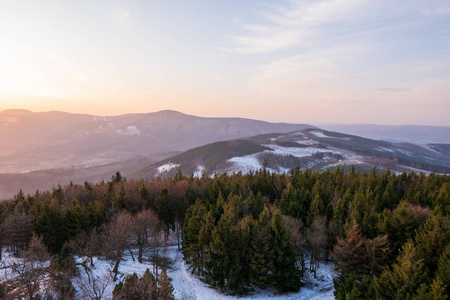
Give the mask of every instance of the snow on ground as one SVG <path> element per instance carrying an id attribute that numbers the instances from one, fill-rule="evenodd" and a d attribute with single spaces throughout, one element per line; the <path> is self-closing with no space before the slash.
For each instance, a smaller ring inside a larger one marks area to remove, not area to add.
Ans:
<path id="1" fill-rule="evenodd" d="M 305 140 L 301 139 L 296 141 L 299 145 L 300 144 L 309 146 L 310 145 L 315 145 L 320 143 L 314 140 Z"/>
<path id="2" fill-rule="evenodd" d="M 275 145 L 262 145 L 264 146 L 273 149 L 273 151 L 267 150 L 263 151 L 266 153 L 270 153 L 282 156 L 286 156 L 291 155 L 295 157 L 304 157 L 311 156 L 316 153 L 330 153 L 341 154 L 341 152 L 339 151 L 333 150 L 314 147 L 299 148 L 297 147 L 283 147 Z"/>
<path id="3" fill-rule="evenodd" d="M 180 164 L 177 164 L 170 163 L 163 165 L 157 168 L 157 169 L 159 173 L 159 174 L 170 171 L 172 169 L 176 168 L 180 166 Z"/>
<path id="4" fill-rule="evenodd" d="M 268 153 L 277 155 L 282 156 L 287 156 L 291 155 L 295 157 L 306 157 L 314 155 L 316 153 L 328 153 L 343 154 L 340 151 L 313 147 L 300 148 L 296 147 L 284 147 L 270 144 L 266 144 L 262 146 L 264 146 L 272 149 L 261 152 L 239 157 L 234 157 L 226 161 L 232 163 L 232 166 L 228 172 L 229 173 L 238 172 L 240 171 L 245 174 L 250 172 L 259 170 L 263 167 L 261 163 L 257 157 L 262 153 Z M 268 171 L 275 173 L 285 173 L 289 171 L 288 169 L 282 168 L 278 170 L 274 170 L 270 168 L 267 168 Z"/>
<path id="5" fill-rule="evenodd" d="M 194 299 L 203 300 L 238 299 L 283 300 L 292 300 L 296 299 L 313 300 L 321 299 L 326 300 L 334 299 L 333 292 L 334 291 L 333 280 L 339 275 L 334 269 L 334 263 L 322 263 L 317 270 L 317 279 L 308 273 L 303 280 L 304 284 L 298 293 L 278 294 L 274 289 L 262 290 L 257 289 L 246 296 L 239 297 L 221 294 L 218 290 L 210 287 L 192 274 L 183 260 L 182 255 L 177 246 L 171 246 L 167 248 L 167 254 L 174 262 L 172 268 L 167 271 L 168 276 L 171 278 L 174 289 L 174 295 L 175 299 L 186 300 Z M 119 266 L 119 273 L 118 280 L 114 283 L 111 278 L 112 262 L 94 257 L 94 265 L 91 269 L 90 277 L 101 281 L 105 280 L 107 284 L 103 299 L 110 299 L 115 285 L 120 281 L 124 280 L 126 276 L 136 273 L 139 277 L 142 276 L 147 268 L 152 272 L 152 266 L 149 262 L 139 263 L 137 260 L 133 261 L 130 255 L 125 255 Z M 88 283 L 88 276 L 83 267 L 78 266 L 80 276 L 74 279 L 73 283 L 76 289 L 80 291 L 80 285 Z M 8 256 L 4 256 L 3 265 L 9 265 L 15 262 L 20 262 L 20 259 Z M 0 281 L 5 281 L 5 271 L 7 278 L 11 278 L 11 274 L 6 269 L 2 269 L 0 273 Z M 75 258 L 77 262 L 82 262 L 83 258 Z"/>
<path id="6" fill-rule="evenodd" d="M 238 297 L 221 294 L 218 290 L 210 287 L 192 274 L 185 263 L 182 259 L 181 253 L 176 250 L 176 247 L 171 248 L 172 258 L 175 259 L 174 270 L 168 272 L 168 276 L 172 279 L 172 284 L 175 290 L 174 295 L 176 299 L 190 300 L 191 299 L 205 300 L 236 299 L 285 300 L 292 300 L 297 299 L 312 300 L 325 299 L 323 300 L 335 299 L 333 293 L 334 292 L 333 279 L 338 275 L 334 269 L 334 263 L 321 264 L 317 271 L 317 279 L 310 274 L 304 277 L 304 285 L 299 292 L 280 295 L 274 289 L 266 290 L 257 290 L 245 296 Z"/>
<path id="7" fill-rule="evenodd" d="M 228 160 L 227 161 L 233 164 L 233 165 L 232 169 L 236 171 L 240 171 L 243 173 L 248 173 L 252 171 L 258 170 L 262 168 L 262 166 L 257 157 L 260 153 L 256 153 L 254 154 L 238 157 L 234 157 Z"/>
<path id="8" fill-rule="evenodd" d="M 408 151 L 400 149 L 397 149 L 397 151 L 404 154 L 408 156 L 412 156 L 412 153 Z"/>
<path id="9" fill-rule="evenodd" d="M 313 130 L 315 131 L 310 131 L 310 133 L 320 138 L 331 138 L 343 140 L 350 140 L 353 138 L 349 137 L 343 137 L 339 138 L 339 137 L 328 136 L 326 135 L 321 131 Z"/>
<path id="10" fill-rule="evenodd" d="M 385 147 L 378 147 L 374 149 L 376 150 L 386 152 L 394 152 L 393 150 Z"/>
<path id="11" fill-rule="evenodd" d="M 127 128 L 125 130 L 119 129 L 115 131 L 116 134 L 126 136 L 140 135 L 142 131 L 135 126 L 127 126 Z"/>
<path id="12" fill-rule="evenodd" d="M 421 147 L 425 149 L 435 153 L 438 154 L 443 154 L 441 153 L 438 151 L 437 151 L 430 146 L 428 145 L 422 145 Z"/>
<path id="13" fill-rule="evenodd" d="M 13 255 L 6 251 L 5 250 L 2 254 L 2 259 L 0 262 L 0 282 L 2 282 L 11 278 L 14 274 L 11 269 L 10 266 L 14 264 L 14 263 L 19 264 L 23 263 L 21 259 L 13 256 Z"/>
<path id="14" fill-rule="evenodd" d="M 330 138 L 330 137 L 326 135 L 321 131 L 310 131 L 310 133 L 320 138 Z"/>
<path id="15" fill-rule="evenodd" d="M 205 167 L 200 165 L 198 165 L 196 170 L 193 174 L 193 177 L 201 178 L 203 175 Z"/>

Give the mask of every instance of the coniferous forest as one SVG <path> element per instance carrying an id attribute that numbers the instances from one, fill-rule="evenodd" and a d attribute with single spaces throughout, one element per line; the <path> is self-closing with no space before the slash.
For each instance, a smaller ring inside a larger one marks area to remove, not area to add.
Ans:
<path id="1" fill-rule="evenodd" d="M 304 276 L 308 273 L 315 275 L 316 270 L 324 261 L 333 261 L 340 273 L 334 282 L 336 299 L 447 299 L 450 292 L 450 179 L 448 175 L 404 173 L 400 174 L 370 172 L 366 174 L 352 171 L 345 173 L 340 169 L 319 173 L 311 169 L 303 171 L 297 168 L 286 174 L 273 174 L 264 169 L 250 174 L 216 175 L 212 177 L 187 177 L 179 173 L 173 178 L 135 181 L 124 179 L 118 171 L 108 182 L 61 185 L 47 192 L 38 191 L 33 195 L 24 195 L 21 191 L 12 199 L 0 203 L 1 247 L 16 255 L 21 255 L 32 262 L 51 258 L 49 275 L 52 279 L 54 290 L 65 299 L 74 298 L 74 292 L 69 279 L 73 278 L 74 255 L 91 258 L 83 267 L 89 266 L 94 256 L 104 256 L 112 261 L 114 280 L 118 273 L 123 254 L 137 248 L 137 260 L 152 259 L 156 269 L 145 273 L 143 277 L 132 276 L 117 285 L 114 291 L 115 299 L 127 299 L 143 296 L 147 290 L 156 299 L 170 299 L 171 289 L 157 245 L 164 243 L 168 235 L 176 236 L 189 270 L 201 280 L 227 294 L 243 295 L 257 288 L 273 288 L 282 293 L 301 290 Z M 0 289 L 1 297 L 12 293 L 10 284 L 2 283 Z M 26 292 L 33 299 L 33 286 L 24 284 Z M 143 286 L 144 294 L 129 287 Z"/>

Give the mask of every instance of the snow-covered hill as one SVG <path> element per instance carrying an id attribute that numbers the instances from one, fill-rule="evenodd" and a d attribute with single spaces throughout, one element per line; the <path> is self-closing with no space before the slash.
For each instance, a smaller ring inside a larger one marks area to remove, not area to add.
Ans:
<path id="1" fill-rule="evenodd" d="M 260 135 L 244 139 L 210 144 L 190 150 L 157 163 L 136 172 L 127 174 L 133 178 L 146 178 L 150 179 L 159 176 L 174 176 L 179 168 L 184 175 L 200 176 L 205 175 L 210 176 L 216 173 L 247 173 L 265 168 L 271 172 L 285 173 L 299 165 L 301 169 L 314 168 L 321 171 L 338 167 L 349 169 L 353 166 L 359 171 L 369 171 L 376 167 L 380 171 L 390 170 L 396 172 L 408 171 L 450 173 L 450 156 L 447 145 L 439 144 L 433 144 L 421 146 L 413 144 L 379 141 L 314 128 L 288 133 Z M 167 166 L 173 166 L 168 170 Z"/>

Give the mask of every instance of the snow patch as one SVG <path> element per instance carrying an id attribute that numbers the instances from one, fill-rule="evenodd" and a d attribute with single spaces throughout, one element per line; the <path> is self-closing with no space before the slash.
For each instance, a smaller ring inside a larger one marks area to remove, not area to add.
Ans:
<path id="1" fill-rule="evenodd" d="M 435 153 L 438 154 L 442 154 L 441 152 L 437 151 L 430 146 L 426 145 L 427 146 L 420 146 L 423 148 L 430 151 Z"/>
<path id="2" fill-rule="evenodd" d="M 350 137 L 340 137 L 340 138 L 338 137 L 328 136 L 324 134 L 324 133 L 320 131 L 314 130 L 315 131 L 310 131 L 310 133 L 320 138 L 331 138 L 336 139 L 345 140 L 349 141 L 353 139 Z"/>
<path id="3" fill-rule="evenodd" d="M 393 150 L 385 147 L 377 147 L 375 150 L 386 152 L 394 152 Z"/>
<path id="4" fill-rule="evenodd" d="M 169 164 L 165 164 L 157 168 L 157 169 L 159 173 L 159 174 L 170 171 L 171 170 L 180 166 L 180 164 L 167 163 Z"/>
<path id="5" fill-rule="evenodd" d="M 196 170 L 193 174 L 193 177 L 201 178 L 203 175 L 203 171 L 204 173 L 205 168 L 204 166 L 198 165 Z"/>
<path id="6" fill-rule="evenodd" d="M 325 135 L 323 132 L 319 131 L 310 131 L 310 133 L 320 138 L 329 138 L 329 136 Z"/>
<path id="7" fill-rule="evenodd" d="M 232 169 L 235 171 L 239 172 L 240 171 L 245 174 L 254 171 L 258 170 L 262 168 L 262 166 L 257 157 L 260 153 L 257 153 L 253 154 L 240 157 L 234 157 L 226 161 L 232 163 L 233 165 Z M 232 173 L 231 171 L 227 173 Z"/>
<path id="8" fill-rule="evenodd" d="M 140 135 L 142 131 L 135 126 L 127 126 L 127 128 L 125 130 L 119 129 L 115 131 L 117 135 L 127 136 Z"/>
<path id="9" fill-rule="evenodd" d="M 262 145 L 271 149 L 261 152 L 239 157 L 234 157 L 226 161 L 233 164 L 227 173 L 240 172 L 246 174 L 250 172 L 259 170 L 263 167 L 261 163 L 258 158 L 259 154 L 266 153 L 274 154 L 280 156 L 287 156 L 291 155 L 298 158 L 311 156 L 317 153 L 325 153 L 342 154 L 342 152 L 334 150 L 312 147 L 301 148 L 295 147 L 283 147 L 275 145 L 270 145 L 266 144 Z M 275 173 L 286 173 L 290 170 L 280 167 L 279 170 L 275 170 L 267 168 L 268 171 Z"/>
<path id="10" fill-rule="evenodd" d="M 397 149 L 397 152 L 399 152 L 408 156 L 412 156 L 412 153 L 408 151 L 400 149 Z"/>
<path id="11" fill-rule="evenodd" d="M 301 140 L 303 139 L 295 141 L 299 144 L 310 146 L 311 145 L 316 145 L 320 143 L 314 140 Z"/>
<path id="12" fill-rule="evenodd" d="M 342 154 L 340 153 L 342 152 L 333 150 L 314 147 L 299 148 L 295 147 L 283 147 L 275 145 L 262 145 L 264 146 L 273 149 L 273 151 L 267 150 L 263 151 L 266 153 L 270 153 L 282 156 L 287 156 L 291 155 L 295 157 L 305 157 L 314 155 L 316 153 L 329 153 Z"/>

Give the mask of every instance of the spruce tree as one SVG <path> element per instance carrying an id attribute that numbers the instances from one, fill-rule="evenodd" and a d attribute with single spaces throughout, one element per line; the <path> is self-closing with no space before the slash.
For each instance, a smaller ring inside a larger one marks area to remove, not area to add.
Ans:
<path id="1" fill-rule="evenodd" d="M 421 284 L 426 281 L 427 275 L 423 260 L 417 258 L 417 251 L 412 241 L 410 239 L 404 246 L 401 254 L 394 265 L 383 272 L 380 277 L 376 279 L 376 288 L 378 297 L 382 299 L 403 299 L 408 300 L 414 298 L 419 289 Z"/>
<path id="2" fill-rule="evenodd" d="M 274 254 L 271 246 L 272 242 L 270 218 L 266 209 L 259 215 L 259 219 L 256 225 L 255 234 L 251 240 L 250 248 L 249 250 L 251 273 L 251 282 L 262 289 L 271 286 L 271 269 L 274 263 Z"/>
<path id="3" fill-rule="evenodd" d="M 298 291 L 301 286 L 301 280 L 300 282 L 301 275 L 299 270 L 297 267 L 297 260 L 295 252 L 290 242 L 290 237 L 288 233 L 280 211 L 276 210 L 273 216 L 271 229 L 272 237 L 272 245 L 274 253 L 274 263 L 272 269 L 272 281 L 275 288 L 281 292 L 294 291 Z"/>

